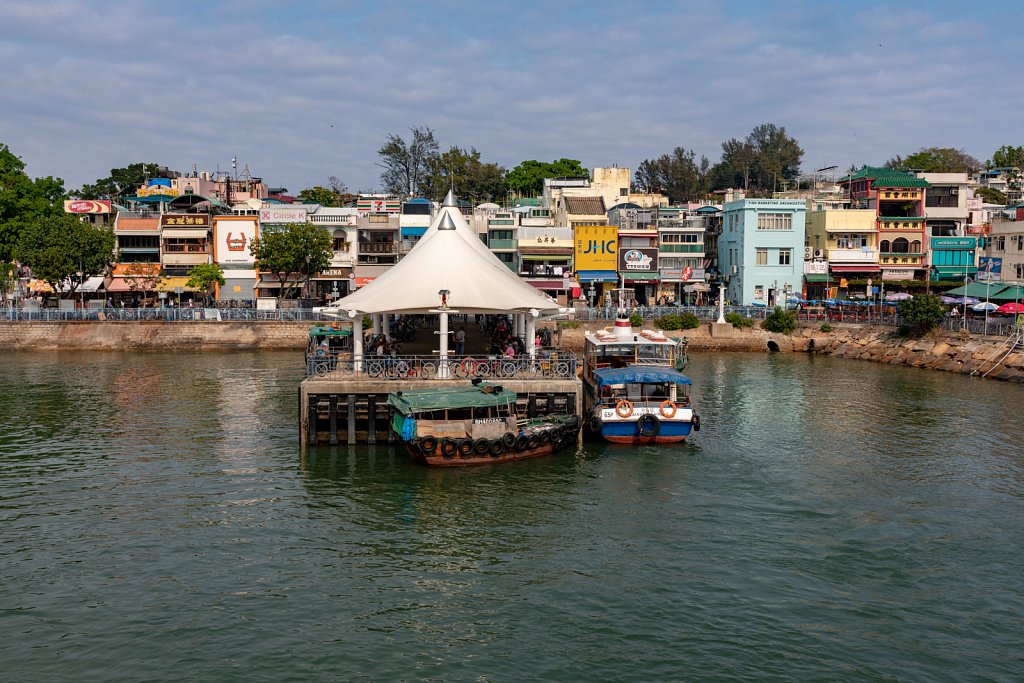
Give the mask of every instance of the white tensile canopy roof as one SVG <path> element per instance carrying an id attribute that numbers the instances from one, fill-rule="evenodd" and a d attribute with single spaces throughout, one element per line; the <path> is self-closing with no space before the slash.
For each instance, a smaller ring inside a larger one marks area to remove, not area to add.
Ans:
<path id="1" fill-rule="evenodd" d="M 362 314 L 391 313 L 426 313 L 441 306 L 440 290 L 448 290 L 447 306 L 461 313 L 529 312 L 548 313 L 557 312 L 559 307 L 556 301 L 515 275 L 485 246 L 457 208 L 450 192 L 438 214 L 414 248 L 397 264 L 359 290 L 321 309 L 352 317 Z"/>

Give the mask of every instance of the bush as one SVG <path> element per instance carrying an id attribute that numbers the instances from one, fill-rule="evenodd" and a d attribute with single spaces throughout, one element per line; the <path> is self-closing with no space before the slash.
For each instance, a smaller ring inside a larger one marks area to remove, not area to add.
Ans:
<path id="1" fill-rule="evenodd" d="M 776 306 L 772 313 L 768 314 L 761 325 L 766 331 L 787 334 L 791 333 L 796 328 L 796 311 L 784 310 L 780 307 Z"/>
<path id="2" fill-rule="evenodd" d="M 633 313 L 629 318 L 631 326 L 635 327 L 639 327 L 643 325 L 644 320 L 642 316 L 638 313 Z"/>
<path id="3" fill-rule="evenodd" d="M 828 323 L 823 323 L 821 326 L 820 331 L 824 333 L 831 333 L 833 330 L 832 326 Z"/>
<path id="4" fill-rule="evenodd" d="M 754 324 L 754 320 L 751 318 L 745 317 L 738 313 L 734 312 L 730 312 L 725 315 L 725 321 L 738 328 L 752 328 Z"/>
<path id="5" fill-rule="evenodd" d="M 691 313 L 684 313 L 682 314 L 668 314 L 655 320 L 655 325 L 662 330 L 678 330 L 695 329 L 699 327 L 701 323 L 698 317 Z"/>
<path id="6" fill-rule="evenodd" d="M 561 321 L 559 324 L 561 328 L 566 329 L 576 329 L 580 327 L 580 323 L 577 321 Z"/>
<path id="7" fill-rule="evenodd" d="M 898 312 L 902 324 L 900 330 L 905 335 L 920 335 L 928 332 L 935 328 L 945 315 L 945 309 L 938 296 L 931 294 L 919 294 L 910 299 L 899 303 Z"/>

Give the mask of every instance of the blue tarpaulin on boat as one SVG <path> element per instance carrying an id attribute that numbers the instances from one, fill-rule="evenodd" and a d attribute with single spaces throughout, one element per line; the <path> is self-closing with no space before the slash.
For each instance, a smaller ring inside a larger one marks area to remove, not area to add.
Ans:
<path id="1" fill-rule="evenodd" d="M 688 377 L 679 372 L 667 368 L 657 367 L 630 366 L 623 368 L 601 368 L 594 371 L 594 378 L 597 385 L 601 386 L 617 384 L 644 383 L 671 383 L 688 385 L 692 383 Z"/>

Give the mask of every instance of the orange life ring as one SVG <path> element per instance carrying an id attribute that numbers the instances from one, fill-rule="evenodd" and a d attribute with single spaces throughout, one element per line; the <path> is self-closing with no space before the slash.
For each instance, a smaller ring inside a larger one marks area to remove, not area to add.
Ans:
<path id="1" fill-rule="evenodd" d="M 672 419 L 676 414 L 678 406 L 670 400 L 665 400 L 660 406 L 660 414 L 667 419 Z"/>
<path id="2" fill-rule="evenodd" d="M 633 413 L 633 405 L 628 399 L 621 399 L 616 403 L 615 410 L 617 415 L 622 418 L 629 418 Z"/>

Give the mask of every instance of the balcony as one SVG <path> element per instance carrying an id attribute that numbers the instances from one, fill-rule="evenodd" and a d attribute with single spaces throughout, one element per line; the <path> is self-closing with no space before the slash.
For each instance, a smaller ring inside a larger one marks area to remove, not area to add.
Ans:
<path id="1" fill-rule="evenodd" d="M 862 264 L 869 263 L 878 263 L 879 254 L 878 250 L 870 249 L 829 248 L 827 254 L 829 262 Z"/>
<path id="2" fill-rule="evenodd" d="M 659 253 L 677 253 L 700 254 L 704 253 L 704 244 L 666 244 L 664 243 L 657 246 Z"/>
<path id="3" fill-rule="evenodd" d="M 518 250 L 518 240 L 512 239 L 490 239 L 487 246 L 492 250 Z"/>
<path id="4" fill-rule="evenodd" d="M 397 253 L 397 242 L 360 242 L 358 246 L 358 253 L 361 255 L 365 254 L 382 255 L 389 255 Z"/>

